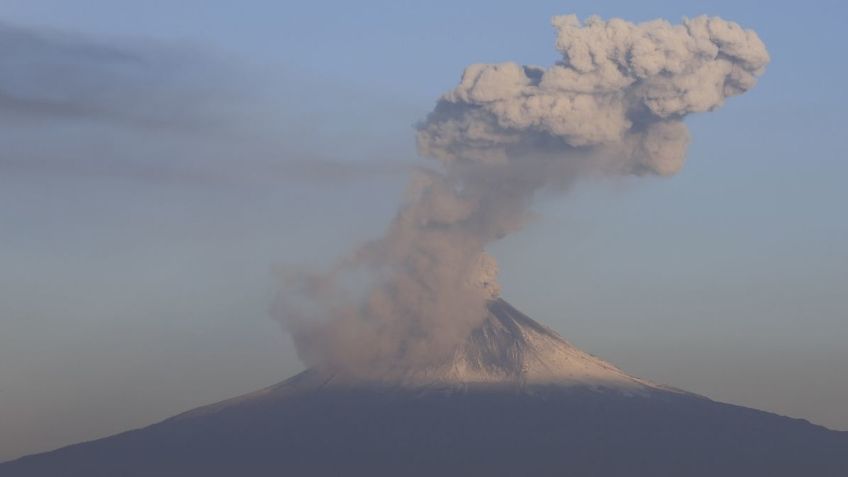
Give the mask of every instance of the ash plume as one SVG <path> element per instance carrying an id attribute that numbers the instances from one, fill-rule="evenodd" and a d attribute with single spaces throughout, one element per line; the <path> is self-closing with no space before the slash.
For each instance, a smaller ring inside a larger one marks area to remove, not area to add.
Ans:
<path id="1" fill-rule="evenodd" d="M 557 32 L 556 48 L 563 57 L 549 69 L 512 63 L 470 65 L 456 88 L 443 95 L 417 130 L 419 154 L 439 161 L 436 169 L 420 171 L 411 180 L 406 201 L 382 238 L 363 245 L 326 272 L 297 271 L 287 273 L 274 312 L 292 334 L 302 359 L 310 366 L 330 366 L 361 374 L 430 366 L 449 358 L 460 342 L 484 319 L 487 302 L 499 293 L 496 261 L 485 252 L 486 245 L 522 227 L 535 192 L 546 188 L 561 190 L 585 176 L 673 175 L 683 166 L 689 135 L 683 120 L 690 113 L 710 111 L 754 86 L 770 58 L 757 33 L 720 18 L 702 16 L 674 25 L 661 19 L 637 24 L 618 19 L 605 21 L 594 16 L 581 23 L 574 15 L 553 17 L 552 23 Z"/>

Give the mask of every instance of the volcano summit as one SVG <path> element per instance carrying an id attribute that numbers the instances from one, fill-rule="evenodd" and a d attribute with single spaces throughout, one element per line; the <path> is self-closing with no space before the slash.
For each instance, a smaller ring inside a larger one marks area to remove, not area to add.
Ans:
<path id="1" fill-rule="evenodd" d="M 0 475 L 7 477 L 63 475 L 68 477 L 129 476 L 470 476 L 731 476 L 844 476 L 848 470 L 848 433 L 832 431 L 808 422 L 727 404 L 632 377 L 613 366 L 570 345 L 556 334 L 499 299 L 490 302 L 487 320 L 470 334 L 448 363 L 423 369 L 385 369 L 368 376 L 352 376 L 329 369 L 310 369 L 266 389 L 181 414 L 153 426 L 0 464 Z"/>

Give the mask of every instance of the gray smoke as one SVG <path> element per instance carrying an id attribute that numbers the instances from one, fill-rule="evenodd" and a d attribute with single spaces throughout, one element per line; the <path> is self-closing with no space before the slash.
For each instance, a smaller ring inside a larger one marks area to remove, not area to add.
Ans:
<path id="1" fill-rule="evenodd" d="M 719 18 L 702 16 L 674 26 L 663 19 L 637 24 L 617 19 L 606 21 L 594 16 L 582 23 L 574 15 L 553 17 L 561 60 L 548 69 L 511 63 L 470 65 L 457 88 L 441 96 L 433 112 L 417 127 L 419 153 L 441 162 L 438 171 L 422 171 L 413 178 L 406 201 L 383 237 L 358 249 L 325 274 L 305 271 L 287 274 L 275 311 L 291 332 L 307 365 L 341 368 L 363 374 L 430 365 L 449 358 L 456 346 L 484 319 L 486 302 L 499 293 L 496 262 L 484 252 L 486 245 L 523 226 L 534 194 L 543 188 L 564 189 L 582 176 L 673 175 L 683 166 L 689 135 L 683 120 L 689 113 L 710 111 L 754 86 L 770 57 L 756 33 Z"/>

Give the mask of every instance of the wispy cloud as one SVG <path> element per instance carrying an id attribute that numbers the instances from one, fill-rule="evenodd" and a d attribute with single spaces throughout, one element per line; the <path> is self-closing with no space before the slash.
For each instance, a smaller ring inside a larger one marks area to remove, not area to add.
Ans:
<path id="1" fill-rule="evenodd" d="M 280 103 L 271 85 L 260 86 L 255 73 L 235 59 L 187 45 L 137 40 L 110 39 L 40 28 L 28 28 L 0 23 L 0 174 L 43 174 L 104 177 L 166 183 L 234 184 L 289 181 L 340 181 L 408 172 L 410 165 L 381 159 L 347 160 L 344 150 L 332 157 L 310 151 L 304 144 L 312 132 L 300 130 L 304 127 L 288 117 L 286 102 Z M 291 126 L 299 131 L 286 131 Z"/>

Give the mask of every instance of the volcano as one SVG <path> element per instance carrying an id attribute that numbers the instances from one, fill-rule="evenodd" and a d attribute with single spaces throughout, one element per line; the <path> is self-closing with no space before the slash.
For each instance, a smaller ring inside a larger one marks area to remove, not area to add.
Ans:
<path id="1" fill-rule="evenodd" d="M 193 410 L 148 427 L 0 464 L 1 476 L 134 476 L 652 476 L 746 476 L 848 476 L 848 433 L 832 431 L 805 421 L 714 401 L 701 396 L 633 377 L 616 367 L 573 346 L 551 330 L 530 319 L 499 298 L 490 302 L 488 317 L 444 363 L 419 369 L 381 369 L 362 377 L 331 369 L 309 369 L 275 386 Z"/>

